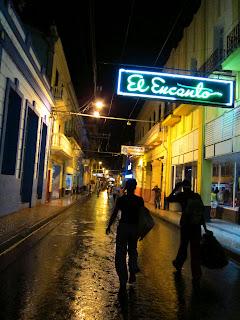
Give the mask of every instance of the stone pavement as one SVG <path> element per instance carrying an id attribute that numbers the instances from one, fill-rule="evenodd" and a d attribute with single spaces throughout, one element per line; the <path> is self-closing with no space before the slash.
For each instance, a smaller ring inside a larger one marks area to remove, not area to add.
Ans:
<path id="1" fill-rule="evenodd" d="M 45 224 L 56 217 L 61 213 L 79 201 L 83 201 L 88 197 L 87 193 L 76 195 L 70 195 L 60 199 L 54 200 L 48 203 L 31 208 L 22 209 L 22 210 L 0 217 L 0 255 L 7 249 L 14 245 L 36 230 L 40 228 Z"/>
<path id="2" fill-rule="evenodd" d="M 211 219 L 211 222 L 206 223 L 208 229 L 213 232 L 216 238 L 226 250 L 228 257 L 236 263 L 240 264 L 240 225 L 225 221 L 217 219 Z M 145 205 L 149 210 L 153 214 L 163 220 L 179 228 L 180 216 L 181 218 L 181 212 L 173 212 L 159 209 L 155 209 L 154 205 L 149 203 L 145 202 Z"/>

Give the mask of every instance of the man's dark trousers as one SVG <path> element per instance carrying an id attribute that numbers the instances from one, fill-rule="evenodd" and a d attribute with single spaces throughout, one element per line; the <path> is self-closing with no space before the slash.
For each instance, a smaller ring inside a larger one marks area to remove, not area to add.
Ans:
<path id="1" fill-rule="evenodd" d="M 201 278 L 202 272 L 201 273 L 200 258 L 200 251 L 201 229 L 201 225 L 185 225 L 185 224 L 181 226 L 181 236 L 180 245 L 176 259 L 176 264 L 181 268 L 187 258 L 187 250 L 189 242 L 190 242 L 191 264 L 192 275 L 193 279 L 197 279 Z"/>

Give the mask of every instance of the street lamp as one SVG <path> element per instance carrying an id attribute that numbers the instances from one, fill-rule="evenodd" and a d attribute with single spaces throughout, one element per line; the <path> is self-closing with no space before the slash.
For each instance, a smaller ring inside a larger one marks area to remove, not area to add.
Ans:
<path id="1" fill-rule="evenodd" d="M 101 109 L 103 107 L 103 103 L 101 101 L 97 101 L 96 103 L 96 107 L 99 109 Z"/>
<path id="2" fill-rule="evenodd" d="M 96 118 L 100 117 L 100 115 L 99 111 L 95 111 L 94 114 L 94 115 Z"/>

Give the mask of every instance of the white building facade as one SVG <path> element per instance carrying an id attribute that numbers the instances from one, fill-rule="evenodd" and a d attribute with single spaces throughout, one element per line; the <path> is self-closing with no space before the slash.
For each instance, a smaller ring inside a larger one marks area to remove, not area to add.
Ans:
<path id="1" fill-rule="evenodd" d="M 51 122 L 52 121 L 50 116 L 52 108 L 55 104 L 51 91 L 50 84 L 45 75 L 45 70 L 42 66 L 39 60 L 32 44 L 31 38 L 24 28 L 11 3 L 1 0 L 0 3 L 0 216 L 8 214 L 26 207 L 32 207 L 40 203 L 45 203 L 46 195 L 47 173 L 49 154 Z"/>

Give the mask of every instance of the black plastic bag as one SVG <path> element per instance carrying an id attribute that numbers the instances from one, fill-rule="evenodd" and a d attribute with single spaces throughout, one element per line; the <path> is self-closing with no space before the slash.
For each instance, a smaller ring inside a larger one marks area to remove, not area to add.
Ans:
<path id="1" fill-rule="evenodd" d="M 137 231 L 138 229 L 138 235 L 140 239 L 140 241 L 144 238 L 153 227 L 155 223 L 148 209 L 144 206 L 139 209 L 138 222 Z"/>
<path id="2" fill-rule="evenodd" d="M 228 263 L 228 259 L 226 253 L 224 249 L 214 236 L 213 232 L 209 231 L 203 235 L 203 237 L 201 245 L 201 255 L 200 253 L 201 261 L 201 265 L 207 268 L 212 269 L 217 269 L 225 267 Z"/>

